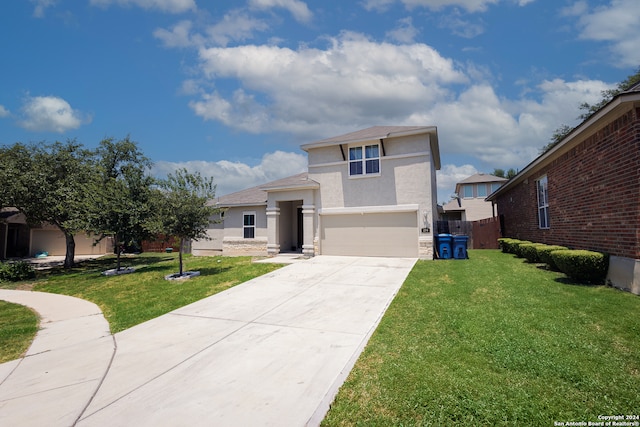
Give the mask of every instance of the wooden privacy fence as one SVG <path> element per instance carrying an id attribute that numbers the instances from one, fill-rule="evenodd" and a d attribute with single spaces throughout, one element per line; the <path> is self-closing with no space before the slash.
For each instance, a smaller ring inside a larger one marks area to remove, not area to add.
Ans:
<path id="1" fill-rule="evenodd" d="M 498 217 L 494 217 L 471 222 L 469 221 L 436 221 L 436 234 L 442 234 L 465 235 L 469 237 L 467 248 L 476 249 L 498 249 L 498 242 L 497 240 L 500 236 L 500 222 Z"/>

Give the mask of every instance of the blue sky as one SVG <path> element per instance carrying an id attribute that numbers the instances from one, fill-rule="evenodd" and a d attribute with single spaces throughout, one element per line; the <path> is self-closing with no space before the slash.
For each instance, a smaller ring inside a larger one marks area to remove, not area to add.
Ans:
<path id="1" fill-rule="evenodd" d="M 304 171 L 307 159 L 298 145 L 376 125 L 421 125 L 438 127 L 443 169 L 438 174 L 438 200 L 445 203 L 457 182 L 474 173 L 522 167 L 529 163 L 561 124 L 576 125 L 581 102 L 598 102 L 601 91 L 614 86 L 640 67 L 640 9 L 636 0 L 373 0 L 347 1 L 257 0 L 223 1 L 185 0 L 11 0 L 0 5 L 0 144 L 74 139 L 93 148 L 105 137 L 122 138 L 129 135 L 155 163 L 154 173 L 160 176 L 181 166 L 214 177 L 221 195 Z"/>

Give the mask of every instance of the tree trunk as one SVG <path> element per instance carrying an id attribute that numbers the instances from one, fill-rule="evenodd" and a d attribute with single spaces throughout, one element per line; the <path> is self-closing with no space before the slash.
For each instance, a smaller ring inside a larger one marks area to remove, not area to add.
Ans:
<path id="1" fill-rule="evenodd" d="M 179 273 L 181 277 L 183 274 L 183 261 L 182 254 L 184 239 L 182 238 L 180 238 L 179 253 Z"/>
<path id="2" fill-rule="evenodd" d="M 64 263 L 64 268 L 67 269 L 74 267 L 75 249 L 75 244 L 74 235 L 70 233 L 65 231 L 66 249 L 66 253 Z"/>

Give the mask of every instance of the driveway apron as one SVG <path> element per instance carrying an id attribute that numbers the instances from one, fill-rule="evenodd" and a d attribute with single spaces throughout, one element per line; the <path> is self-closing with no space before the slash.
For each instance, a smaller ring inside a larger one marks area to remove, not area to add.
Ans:
<path id="1" fill-rule="evenodd" d="M 385 311 L 415 263 L 415 259 L 319 256 L 303 262 L 293 264 L 119 333 L 115 335 L 116 351 L 109 370 L 92 400 L 77 422 L 77 426 L 294 426 L 317 425 L 323 418 L 338 389 L 348 374 Z"/>

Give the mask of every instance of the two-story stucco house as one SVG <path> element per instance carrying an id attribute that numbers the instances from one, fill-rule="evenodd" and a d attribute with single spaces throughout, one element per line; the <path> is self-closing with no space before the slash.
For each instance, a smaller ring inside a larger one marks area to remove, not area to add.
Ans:
<path id="1" fill-rule="evenodd" d="M 485 200 L 487 196 L 495 191 L 509 179 L 499 177 L 489 174 L 481 173 L 477 173 L 457 183 L 455 189 L 456 198 L 450 201 L 443 206 L 443 212 L 442 219 L 447 220 L 475 221 L 496 216 L 491 202 Z"/>
<path id="2" fill-rule="evenodd" d="M 338 255 L 416 257 L 431 259 L 433 255 L 433 222 L 437 219 L 436 172 L 440 167 L 437 129 L 433 127 L 405 126 L 377 126 L 355 132 L 302 145 L 302 149 L 308 154 L 308 172 L 265 184 L 221 197 L 214 202 L 225 210 L 222 220 L 219 224 L 213 224 L 209 234 L 213 240 L 194 242 L 192 248 L 194 255 L 204 255 L 219 252 L 229 255 L 273 255 L 283 252 L 299 252 L 305 255 Z"/>

